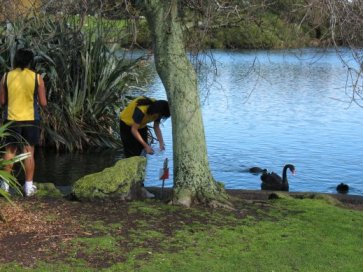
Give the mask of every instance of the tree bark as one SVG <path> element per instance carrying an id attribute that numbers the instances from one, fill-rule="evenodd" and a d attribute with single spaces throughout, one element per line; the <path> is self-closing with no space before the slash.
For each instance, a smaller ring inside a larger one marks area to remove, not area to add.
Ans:
<path id="1" fill-rule="evenodd" d="M 182 18 L 177 0 L 166 1 L 162 0 L 143 0 L 143 6 L 153 39 L 155 64 L 158 73 L 165 88 L 171 111 L 173 142 L 174 180 L 173 203 L 189 206 L 194 203 L 215 203 L 227 200 L 227 195 L 222 185 L 216 182 L 212 177 L 207 156 L 207 151 L 199 95 L 196 73 L 187 56 L 184 43 Z"/>

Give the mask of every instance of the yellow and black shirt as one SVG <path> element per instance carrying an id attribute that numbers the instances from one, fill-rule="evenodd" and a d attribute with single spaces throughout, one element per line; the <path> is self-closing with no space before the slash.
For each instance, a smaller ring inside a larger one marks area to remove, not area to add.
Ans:
<path id="1" fill-rule="evenodd" d="M 30 121 L 39 120 L 38 90 L 38 75 L 33 71 L 27 68 L 23 69 L 18 68 L 9 72 L 5 75 L 5 79 L 4 86 L 6 98 L 6 105 L 4 114 L 5 119 L 15 121 Z"/>
<path id="2" fill-rule="evenodd" d="M 120 120 L 126 124 L 126 125 L 131 126 L 136 123 L 140 125 L 139 129 L 140 128 L 142 128 L 146 127 L 147 123 L 155 121 L 160 121 L 160 118 L 158 114 L 149 115 L 147 112 L 149 105 L 145 105 L 139 106 L 137 104 L 140 99 L 145 99 L 145 97 L 138 97 L 129 103 L 129 104 L 120 114 Z M 150 100 L 154 101 L 156 100 L 152 99 Z"/>

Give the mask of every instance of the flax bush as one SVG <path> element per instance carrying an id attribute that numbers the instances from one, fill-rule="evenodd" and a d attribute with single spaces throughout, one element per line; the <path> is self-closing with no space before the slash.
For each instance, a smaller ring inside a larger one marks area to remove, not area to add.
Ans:
<path id="1" fill-rule="evenodd" d="M 29 47 L 33 49 L 36 55 L 34 65 L 37 72 L 42 74 L 46 84 L 48 103 L 47 110 L 41 113 L 42 117 L 43 129 L 41 135 L 41 144 L 67 150 L 80 150 L 91 147 L 115 147 L 119 146 L 117 113 L 127 86 L 137 78 L 136 68 L 138 61 L 120 57 L 122 55 L 110 41 L 115 40 L 115 32 L 113 26 L 101 19 L 96 20 L 92 17 L 92 24 L 88 25 L 87 18 L 74 17 L 39 16 L 24 18 L 5 24 L 1 30 L 0 39 L 0 54 L 1 72 L 3 73 L 11 67 L 11 60 L 17 48 L 24 47 Z"/>

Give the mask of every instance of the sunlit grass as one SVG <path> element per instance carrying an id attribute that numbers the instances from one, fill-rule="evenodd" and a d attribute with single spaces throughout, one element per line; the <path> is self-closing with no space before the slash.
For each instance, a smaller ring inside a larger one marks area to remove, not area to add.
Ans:
<path id="1" fill-rule="evenodd" d="M 129 213 L 125 215 L 125 219 L 130 215 L 135 220 L 127 223 L 122 218 L 120 222 L 108 223 L 103 220 L 91 221 L 85 217 L 78 218 L 88 234 L 84 237 L 75 237 L 62 246 L 69 256 L 62 256 L 64 262 L 56 262 L 57 265 L 40 262 L 33 268 L 24 268 L 14 264 L 1 264 L 0 269 L 9 269 L 5 271 L 60 271 L 70 265 L 77 271 L 209 271 L 359 271 L 363 265 L 362 253 L 363 234 L 363 212 L 331 205 L 326 199 L 297 199 L 287 198 L 269 201 L 267 210 L 250 216 L 236 217 L 234 213 L 221 210 L 208 211 L 202 208 L 185 209 L 153 202 L 130 202 Z M 105 268 L 95 267 L 91 260 L 100 261 L 107 260 Z M 167 217 L 170 212 L 175 220 L 168 223 Z M 252 209 L 258 204 L 249 204 L 248 209 Z M 159 210 L 156 214 L 153 209 Z M 169 225 L 171 232 L 167 231 Z"/>

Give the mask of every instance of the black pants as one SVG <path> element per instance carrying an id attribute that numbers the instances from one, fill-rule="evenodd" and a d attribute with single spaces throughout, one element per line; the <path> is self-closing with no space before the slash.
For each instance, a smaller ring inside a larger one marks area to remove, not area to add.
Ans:
<path id="1" fill-rule="evenodd" d="M 135 156 L 140 156 L 144 148 L 141 143 L 138 142 L 131 132 L 131 127 L 127 125 L 122 121 L 120 121 L 120 132 L 121 138 L 123 145 L 125 158 L 127 158 Z M 147 142 L 148 136 L 148 130 L 146 126 L 145 128 L 143 128 L 139 129 L 139 132 L 144 141 Z"/>
<path id="2" fill-rule="evenodd" d="M 8 145 L 12 145 L 23 144 L 33 146 L 38 144 L 40 135 L 39 122 L 38 120 L 32 121 L 13 121 L 5 120 L 4 124 L 11 122 L 13 122 L 8 126 L 8 131 L 11 135 L 7 135 L 3 140 L 5 141 L 1 144 Z"/>

